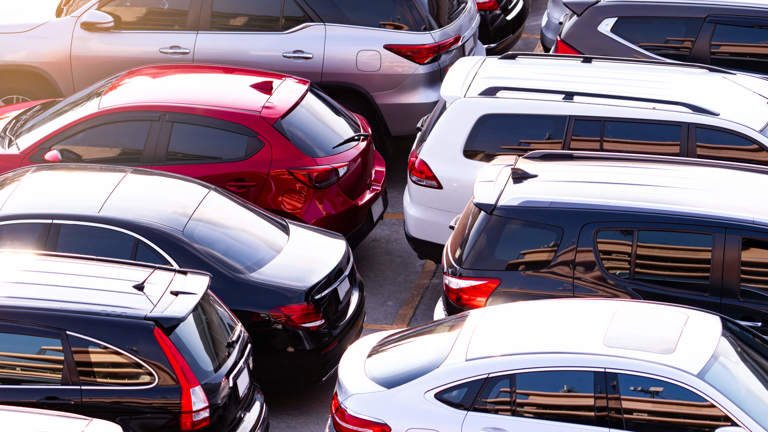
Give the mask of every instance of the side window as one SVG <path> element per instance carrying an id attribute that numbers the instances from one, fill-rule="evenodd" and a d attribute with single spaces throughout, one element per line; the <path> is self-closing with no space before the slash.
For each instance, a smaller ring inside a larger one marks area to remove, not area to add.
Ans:
<path id="1" fill-rule="evenodd" d="M 110 163 L 129 164 L 141 162 L 142 155 L 148 138 L 151 125 L 151 121 L 127 121 L 100 125 L 80 132 L 50 147 L 59 151 L 62 156 L 62 161 L 69 162 Z"/>
<path id="2" fill-rule="evenodd" d="M 597 151 L 601 151 L 602 131 L 603 122 L 599 120 L 586 120 L 578 119 L 574 121 L 573 130 L 571 135 L 570 146 L 570 150 Z"/>
<path id="3" fill-rule="evenodd" d="M 616 277 L 628 280 L 631 276 L 631 261 L 634 238 L 634 232 L 630 230 L 600 230 L 597 235 L 597 248 L 600 260 L 602 265 L 605 270 Z"/>
<path id="4" fill-rule="evenodd" d="M 100 227 L 72 224 L 57 224 L 58 236 L 55 247 L 56 252 L 77 254 L 144 262 L 163 265 L 170 264 L 152 248 L 131 235 L 111 229 Z"/>
<path id="5" fill-rule="evenodd" d="M 426 31 L 433 29 L 425 16 L 420 13 L 412 0 L 377 0 L 373 2 L 362 2 L 358 0 L 323 0 L 312 2 L 312 6 L 323 18 L 327 23 L 348 24 L 367 27 L 414 31 Z M 438 0 L 439 5 L 447 19 L 449 0 Z M 434 4 L 434 0 L 422 0 L 426 7 L 427 1 Z"/>
<path id="6" fill-rule="evenodd" d="M 217 31 L 273 32 L 285 31 L 311 20 L 294 0 L 281 1 L 277 0 L 264 1 L 242 0 L 214 0 L 211 16 L 210 29 Z"/>
<path id="7" fill-rule="evenodd" d="M 768 21 L 758 24 L 741 26 L 728 24 L 716 24 L 710 46 L 710 61 L 712 65 L 749 71 L 764 73 L 768 70 Z"/>
<path id="8" fill-rule="evenodd" d="M 435 396 L 437 400 L 453 408 L 464 410 L 471 410 L 474 402 L 479 390 L 485 379 L 478 379 L 476 380 L 463 383 L 438 392 Z"/>
<path id="9" fill-rule="evenodd" d="M 311 19 L 297 3 L 293 0 L 285 0 L 285 2 L 282 19 L 281 26 L 283 30 L 289 30 L 303 24 L 311 21 Z"/>
<path id="10" fill-rule="evenodd" d="M 185 123 L 173 123 L 168 149 L 165 160 L 171 162 L 221 161 L 243 159 L 255 152 L 250 144 L 258 139 L 222 129 Z M 262 145 L 257 147 L 260 149 Z"/>
<path id="11" fill-rule="evenodd" d="M 481 161 L 488 161 L 499 155 L 521 155 L 536 150 L 561 150 L 563 146 L 567 117 L 562 116 L 501 114 L 486 114 L 479 118 L 470 132 L 464 148 L 464 156 L 469 159 Z"/>
<path id="12" fill-rule="evenodd" d="M 757 301 L 763 303 L 768 303 L 768 242 L 754 239 L 744 238 L 742 240 L 740 266 L 740 297 L 745 300 Z"/>
<path id="13" fill-rule="evenodd" d="M 138 30 L 159 31 L 190 30 L 188 23 L 189 12 L 192 0 L 115 0 L 100 8 L 100 10 L 109 14 L 115 19 L 115 29 L 133 31 Z"/>
<path id="14" fill-rule="evenodd" d="M 739 162 L 762 164 L 768 164 L 768 151 L 756 143 L 748 139 L 728 132 L 702 127 L 696 127 L 695 133 L 697 157 L 704 159 L 727 160 Z"/>
<path id="15" fill-rule="evenodd" d="M 513 409 L 514 375 L 503 375 L 505 376 L 490 377 L 486 380 L 472 407 L 472 411 L 500 415 L 511 416 Z"/>
<path id="16" fill-rule="evenodd" d="M 609 373 L 608 378 L 608 392 L 618 398 L 620 403 L 611 405 L 610 417 L 624 423 L 618 429 L 640 432 L 713 432 L 722 427 L 735 425 L 728 416 L 713 404 L 692 391 L 672 383 L 658 379 L 628 374 Z"/>
<path id="17" fill-rule="evenodd" d="M 706 234 L 660 231 L 639 231 L 633 275 L 633 279 L 671 288 L 705 292 L 709 290 L 713 241 L 712 235 Z"/>
<path id="18" fill-rule="evenodd" d="M 153 373 L 139 362 L 127 355 L 105 345 L 78 337 L 70 335 L 69 340 L 79 379 L 81 386 L 142 386 L 154 384 L 155 380 Z"/>
<path id="19" fill-rule="evenodd" d="M 45 241 L 49 224 L 37 223 L 11 223 L 9 224 L 0 225 L 0 249 L 40 249 Z"/>
<path id="20" fill-rule="evenodd" d="M 28 385 L 43 386 L 48 385 L 52 386 L 61 384 L 64 361 L 62 343 L 59 338 L 37 336 L 5 332 L 0 329 L 0 385 Z"/>
<path id="21" fill-rule="evenodd" d="M 681 125 L 612 121 L 605 121 L 604 134 L 602 146 L 603 150 L 608 152 L 637 153 L 661 155 L 679 155 L 681 147 L 682 129 Z"/>
<path id="22" fill-rule="evenodd" d="M 689 56 L 700 29 L 703 23 L 703 19 L 697 18 L 657 17 L 620 17 L 613 26 L 611 32 L 642 49 L 659 56 L 682 61 L 687 60 Z"/>

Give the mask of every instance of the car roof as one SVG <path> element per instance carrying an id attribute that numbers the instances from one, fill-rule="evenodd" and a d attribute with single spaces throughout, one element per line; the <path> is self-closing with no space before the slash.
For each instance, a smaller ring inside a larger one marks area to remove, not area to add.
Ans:
<path id="1" fill-rule="evenodd" d="M 768 226 L 768 201 L 759 198 L 754 192 L 768 190 L 768 171 L 761 167 L 741 164 L 656 156 L 557 151 L 531 152 L 524 158 L 503 157 L 486 166 L 479 172 L 474 185 L 474 203 L 490 212 L 497 207 L 535 207 L 621 211 L 692 216 Z"/>
<path id="2" fill-rule="evenodd" d="M 0 307 L 8 307 L 77 312 L 93 314 L 159 320 L 183 320 L 197 304 L 209 286 L 210 276 L 204 273 L 109 259 L 46 252 L 2 250 L 0 254 Z"/>
<path id="3" fill-rule="evenodd" d="M 614 3 L 618 2 L 625 3 L 657 3 L 680 4 L 693 4 L 700 5 L 723 6 L 738 6 L 757 7 L 764 8 L 768 7 L 765 0 L 601 0 L 606 3 Z"/>
<path id="4" fill-rule="evenodd" d="M 157 65 L 138 68 L 126 72 L 116 77 L 102 95 L 99 106 L 102 110 L 121 106 L 157 104 L 168 105 L 189 105 L 249 111 L 274 115 L 279 118 L 299 101 L 308 89 L 309 81 L 277 73 L 225 66 L 197 65 Z"/>
<path id="5" fill-rule="evenodd" d="M 471 329 L 472 333 L 467 345 L 466 356 L 467 361 L 497 356 L 558 353 L 624 357 L 664 364 L 697 375 L 713 354 L 722 332 L 721 317 L 703 311 L 670 305 L 638 301 L 598 299 L 557 299 L 510 303 L 473 311 L 470 316 L 479 315 Z"/>
<path id="6" fill-rule="evenodd" d="M 197 207 L 213 187 L 205 183 L 181 176 L 138 168 L 81 164 L 48 164 L 21 168 L 0 176 L 0 215 L 30 213 L 46 213 L 108 216 L 132 221 L 143 220 L 162 225 L 181 232 Z"/>
<path id="7" fill-rule="evenodd" d="M 466 97 L 502 97 L 520 99 L 531 99 L 605 106 L 608 116 L 612 106 L 622 106 L 639 110 L 663 110 L 710 115 L 741 124 L 758 131 L 764 129 L 768 123 L 768 81 L 755 77 L 714 68 L 710 66 L 659 61 L 545 54 L 509 53 L 504 56 L 487 58 L 471 57 L 460 59 L 450 70 L 441 89 L 441 95 L 447 102 Z"/>

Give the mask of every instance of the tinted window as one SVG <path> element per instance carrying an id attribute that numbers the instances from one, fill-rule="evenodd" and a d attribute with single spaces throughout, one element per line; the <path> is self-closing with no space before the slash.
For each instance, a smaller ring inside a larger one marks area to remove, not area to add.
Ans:
<path id="1" fill-rule="evenodd" d="M 748 25 L 742 26 L 723 24 L 717 24 L 715 28 L 711 43 L 711 61 L 713 65 L 763 73 L 768 72 L 768 21 L 759 25 L 752 26 Z"/>
<path id="2" fill-rule="evenodd" d="M 381 386 L 387 388 L 393 388 L 423 376 L 439 367 L 447 357 L 466 319 L 466 315 L 459 315 L 454 317 L 415 327 L 395 333 L 384 338 L 373 347 L 369 353 L 365 362 L 365 372 L 370 379 Z"/>
<path id="3" fill-rule="evenodd" d="M 441 402 L 451 407 L 462 410 L 467 410 L 471 409 L 476 396 L 484 380 L 483 379 L 479 379 L 464 383 L 463 383 L 441 391 L 436 394 L 435 398 Z"/>
<path id="4" fill-rule="evenodd" d="M 429 13 L 438 26 L 441 28 L 446 26 L 455 20 L 461 13 L 467 2 L 466 0 L 427 0 L 427 4 Z"/>
<path id="5" fill-rule="evenodd" d="M 117 163 L 124 164 L 139 163 L 147 141 L 152 121 L 127 121 L 107 124 L 94 127 L 78 133 L 50 147 L 59 151 L 64 162 Z"/>
<path id="6" fill-rule="evenodd" d="M 288 30 L 310 21 L 312 20 L 299 5 L 293 0 L 285 0 L 285 2 L 281 26 L 283 30 Z"/>
<path id="7" fill-rule="evenodd" d="M 658 379 L 627 374 L 609 374 L 608 383 L 609 393 L 619 396 L 621 406 L 611 405 L 611 417 L 624 424 L 620 429 L 638 432 L 713 432 L 720 427 L 733 425 L 732 421 L 715 405 L 693 392 L 675 384 Z"/>
<path id="8" fill-rule="evenodd" d="M 743 137 L 730 133 L 713 129 L 698 127 L 696 129 L 696 149 L 697 157 L 704 159 L 729 160 L 740 162 L 764 164 L 768 163 L 768 153 L 764 148 L 752 141 Z"/>
<path id="9" fill-rule="evenodd" d="M 251 137 L 221 129 L 183 123 L 173 123 L 166 160 L 171 162 L 194 161 L 217 161 L 243 159 L 249 155 L 249 144 Z"/>
<path id="10" fill-rule="evenodd" d="M 639 231 L 634 270 L 633 279 L 677 289 L 685 289 L 703 292 L 708 292 L 709 286 L 713 241 L 712 235 L 706 234 L 674 232 L 666 231 Z"/>
<path id="11" fill-rule="evenodd" d="M 595 151 L 601 151 L 602 126 L 603 122 L 596 120 L 575 120 L 574 122 L 572 134 L 570 142 L 570 149 L 574 150 Z"/>
<path id="12" fill-rule="evenodd" d="M 416 8 L 414 0 L 378 0 L 371 2 L 362 2 L 358 0 L 313 0 L 312 5 L 326 22 L 360 26 L 400 30 L 419 31 L 431 30 L 432 27 L 428 21 Z"/>
<path id="13" fill-rule="evenodd" d="M 514 376 L 510 375 L 489 377 L 485 382 L 472 408 L 472 411 L 509 416 L 512 415 L 513 408 Z"/>
<path id="14" fill-rule="evenodd" d="M 57 224 L 58 230 L 58 237 L 55 248 L 56 252 L 77 254 L 135 261 L 164 265 L 170 265 L 167 261 L 148 245 L 132 236 L 112 229 L 85 225 L 69 224 Z"/>
<path id="15" fill-rule="evenodd" d="M 740 273 L 740 296 L 742 299 L 761 302 L 768 303 L 768 242 L 754 239 L 742 238 Z"/>
<path id="16" fill-rule="evenodd" d="M 603 230 L 598 232 L 597 239 L 597 247 L 600 261 L 605 271 L 619 278 L 628 279 L 631 275 L 630 270 L 633 244 L 634 240 L 634 232 L 627 230 Z"/>
<path id="17" fill-rule="evenodd" d="M 613 33 L 643 49 L 660 56 L 678 60 L 684 60 L 688 58 L 704 19 L 692 18 L 662 17 L 620 17 L 612 27 Z"/>
<path id="18" fill-rule="evenodd" d="M 470 133 L 464 148 L 464 156 L 470 159 L 482 161 L 487 161 L 498 155 L 510 154 L 519 155 L 535 150 L 559 150 L 563 148 L 563 142 L 567 120 L 566 116 L 526 115 L 504 114 L 488 114 L 479 118 L 473 127 Z"/>
<path id="19" fill-rule="evenodd" d="M 45 238 L 49 224 L 35 223 L 14 223 L 8 224 L 0 225 L 0 248 L 5 249 L 38 249 L 44 244 Z"/>
<path id="20" fill-rule="evenodd" d="M 304 11 L 292 0 L 286 0 L 284 6 L 282 1 L 277 0 L 265 1 L 241 0 L 214 0 L 213 5 L 210 28 L 214 30 L 227 31 L 254 31 L 271 32 L 288 30 L 310 20 Z"/>
<path id="21" fill-rule="evenodd" d="M 164 265 L 170 265 L 170 263 L 154 249 L 145 243 L 141 241 L 137 240 L 138 243 L 136 251 L 135 261 L 153 264 Z"/>
<path id="22" fill-rule="evenodd" d="M 180 30 L 189 29 L 187 20 L 191 3 L 191 0 L 116 0 L 99 9 L 113 16 L 116 28 L 122 30 Z"/>
<path id="23" fill-rule="evenodd" d="M 358 120 L 344 108 L 317 89 L 311 88 L 300 103 L 290 113 L 274 124 L 278 130 L 306 155 L 312 157 L 325 157 L 337 154 L 350 149 L 358 144 L 359 140 L 351 141 L 343 145 L 340 144 L 361 131 Z"/>
<path id="24" fill-rule="evenodd" d="M 151 371 L 134 359 L 127 355 L 105 345 L 70 335 L 69 340 L 81 385 L 86 386 L 141 386 L 153 384 L 155 379 Z"/>
<path id="25" fill-rule="evenodd" d="M 606 121 L 602 146 L 604 151 L 612 152 L 654 154 L 661 155 L 680 155 L 682 127 L 678 125 L 611 121 Z"/>
<path id="26" fill-rule="evenodd" d="M 62 374 L 64 363 L 64 355 L 61 340 L 57 338 L 44 337 L 21 334 L 5 333 L 0 333 L 0 385 L 60 385 L 62 380 Z"/>

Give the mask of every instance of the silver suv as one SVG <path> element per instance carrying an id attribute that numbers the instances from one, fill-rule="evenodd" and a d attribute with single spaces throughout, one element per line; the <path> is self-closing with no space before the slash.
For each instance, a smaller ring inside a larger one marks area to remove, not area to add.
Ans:
<path id="1" fill-rule="evenodd" d="M 272 70 L 304 77 L 317 83 L 333 96 L 393 135 L 416 133 L 416 120 L 429 113 L 439 98 L 440 83 L 447 70 L 457 59 L 466 55 L 484 55 L 484 47 L 478 41 L 479 16 L 474 0 L 377 0 L 370 2 L 347 0 L 63 0 L 46 0 L 34 9 L 20 7 L 2 14 L 4 24 L 0 24 L 0 102 L 7 103 L 68 95 L 112 74 L 137 66 L 155 63 L 213 63 Z M 10 6 L 0 5 L 0 12 Z"/>

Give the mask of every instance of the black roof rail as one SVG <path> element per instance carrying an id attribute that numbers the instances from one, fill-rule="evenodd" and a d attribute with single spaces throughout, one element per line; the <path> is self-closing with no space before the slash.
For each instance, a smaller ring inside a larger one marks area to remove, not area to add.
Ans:
<path id="1" fill-rule="evenodd" d="M 643 59 L 619 57 L 607 56 L 583 55 L 566 54 L 544 53 L 518 52 L 509 52 L 499 56 L 499 59 L 506 60 L 513 60 L 519 57 L 550 58 L 580 59 L 582 63 L 591 63 L 596 60 L 601 61 L 627 62 L 630 63 L 649 64 L 662 65 L 676 67 L 682 67 L 702 69 L 712 72 L 717 72 L 732 75 L 737 75 L 733 71 L 715 66 L 703 64 L 649 59 Z"/>
<path id="2" fill-rule="evenodd" d="M 698 105 L 690 103 L 678 101 L 661 99 L 619 95 L 603 93 L 588 92 L 569 90 L 561 90 L 521 87 L 493 86 L 486 89 L 479 93 L 479 96 L 494 96 L 503 91 L 512 91 L 533 93 L 556 94 L 560 94 L 564 95 L 563 100 L 572 102 L 575 96 L 591 97 L 598 98 L 631 101 L 653 103 L 658 103 L 668 105 L 674 105 L 683 107 L 697 113 L 719 116 L 719 113 Z"/>
<path id="3" fill-rule="evenodd" d="M 558 150 L 537 150 L 528 153 L 522 157 L 525 159 L 547 161 L 558 161 L 593 160 L 616 161 L 657 162 L 662 163 L 732 169 L 736 170 L 752 172 L 762 174 L 768 174 L 768 167 L 744 163 L 717 160 L 701 159 L 673 156 L 601 152 Z"/>

